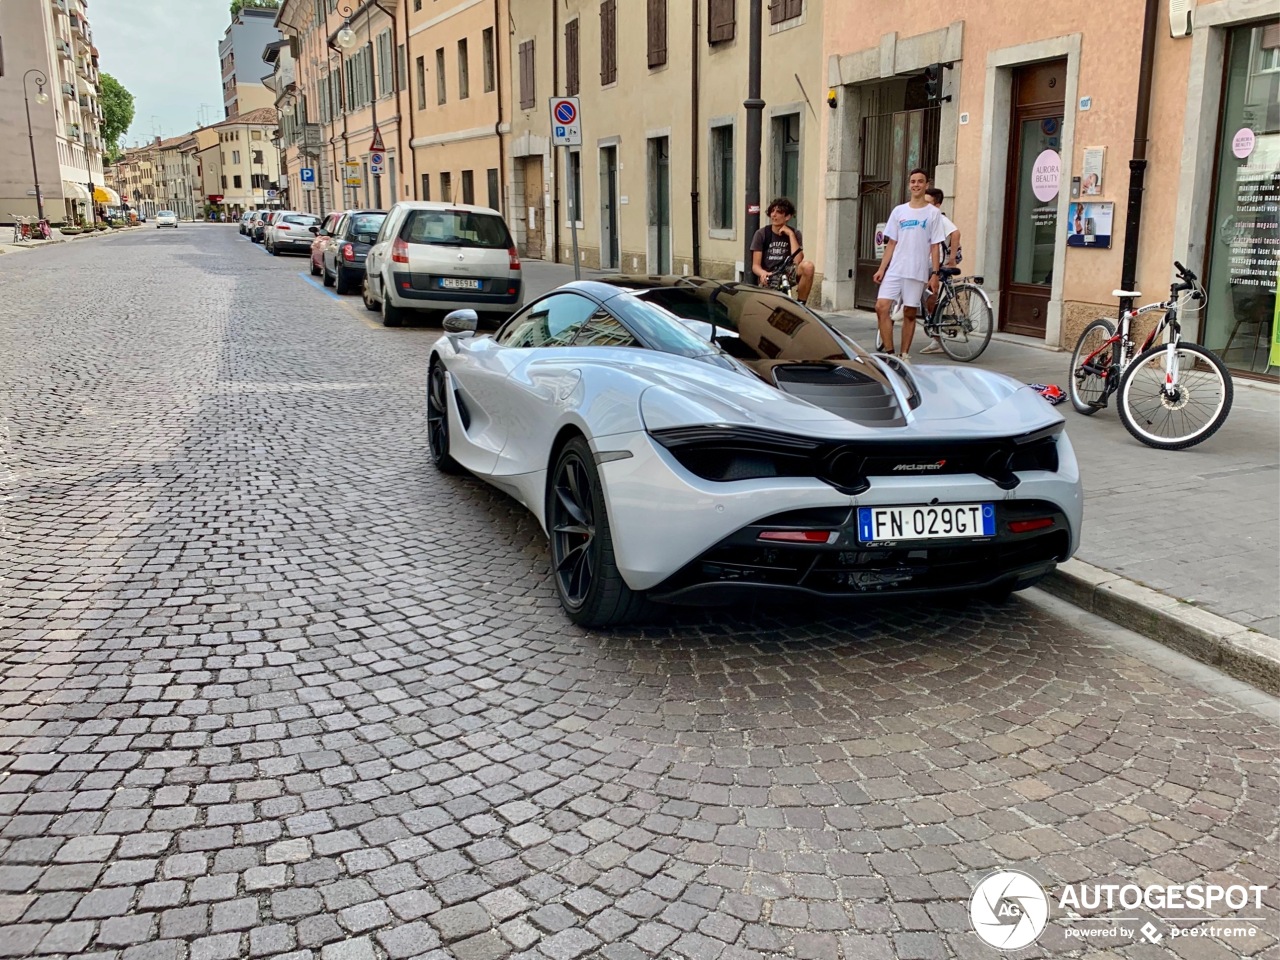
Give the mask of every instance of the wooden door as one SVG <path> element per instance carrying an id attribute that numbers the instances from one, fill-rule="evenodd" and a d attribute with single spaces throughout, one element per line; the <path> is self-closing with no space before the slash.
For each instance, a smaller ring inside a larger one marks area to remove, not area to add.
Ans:
<path id="1" fill-rule="evenodd" d="M 543 162 L 540 156 L 526 157 L 524 164 L 524 192 L 526 221 L 525 248 L 521 253 L 525 258 L 542 259 L 545 255 L 545 233 L 543 191 Z"/>
<path id="2" fill-rule="evenodd" d="M 1044 338 L 1047 308 L 1052 288 L 1054 255 L 1058 244 L 1064 242 L 1057 225 L 1058 193 L 1061 188 L 1060 175 L 1055 180 L 1047 171 L 1061 170 L 1061 141 L 1064 107 L 1066 60 L 1024 66 L 1015 71 L 1007 175 L 1007 188 L 1002 245 L 999 328 L 1004 331 Z"/>

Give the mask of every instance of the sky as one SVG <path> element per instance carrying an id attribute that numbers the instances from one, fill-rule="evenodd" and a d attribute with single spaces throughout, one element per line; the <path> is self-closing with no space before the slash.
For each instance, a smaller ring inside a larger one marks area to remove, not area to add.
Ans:
<path id="1" fill-rule="evenodd" d="M 218 51 L 218 45 L 230 21 L 229 0 L 93 0 L 88 14 L 95 47 L 99 48 L 99 69 L 117 78 L 135 97 L 135 117 L 123 143 L 129 147 L 158 135 L 167 138 L 189 131 L 202 124 L 219 121 L 224 117 Z"/>

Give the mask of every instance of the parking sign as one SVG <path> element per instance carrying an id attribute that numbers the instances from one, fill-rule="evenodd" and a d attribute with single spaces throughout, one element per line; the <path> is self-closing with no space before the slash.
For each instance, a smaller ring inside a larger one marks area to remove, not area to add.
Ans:
<path id="1" fill-rule="evenodd" d="M 304 167 L 299 169 L 299 175 L 300 181 L 304 184 L 314 184 L 316 178 L 314 168 Z"/>
<path id="2" fill-rule="evenodd" d="M 581 116 L 578 97 L 557 97 L 550 100 L 552 139 L 552 146 L 575 146 L 582 144 Z"/>

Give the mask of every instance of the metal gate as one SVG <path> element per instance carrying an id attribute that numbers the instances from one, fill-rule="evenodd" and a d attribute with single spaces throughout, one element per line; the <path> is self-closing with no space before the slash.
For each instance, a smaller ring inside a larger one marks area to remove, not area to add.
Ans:
<path id="1" fill-rule="evenodd" d="M 877 234 L 895 205 L 907 200 L 907 181 L 910 170 L 919 167 L 932 173 L 937 164 L 940 114 L 939 106 L 867 116 L 862 121 L 861 154 L 855 282 L 855 306 L 864 309 L 875 309 L 876 285 L 872 278 L 879 265 L 880 256 L 877 252 Z"/>

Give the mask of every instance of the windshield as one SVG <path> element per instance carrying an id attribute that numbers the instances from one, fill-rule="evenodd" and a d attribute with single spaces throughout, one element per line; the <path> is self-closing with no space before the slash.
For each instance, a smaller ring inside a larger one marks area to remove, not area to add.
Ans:
<path id="1" fill-rule="evenodd" d="M 164 217 L 172 217 L 177 215 L 172 211 L 166 210 L 162 210 L 158 212 L 157 216 Z"/>
<path id="2" fill-rule="evenodd" d="M 371 244 L 375 242 L 386 215 L 382 213 L 375 214 L 359 214 L 352 217 L 347 231 L 350 237 L 358 242 Z"/>
<path id="3" fill-rule="evenodd" d="M 319 218 L 314 216 L 304 215 L 288 215 L 283 218 L 283 222 L 300 225 L 308 227 L 319 223 Z"/>
<path id="4" fill-rule="evenodd" d="M 508 249 L 513 245 L 504 222 L 499 216 L 463 210 L 442 209 L 438 210 L 411 210 L 399 237 L 409 243 L 453 246 L 489 249 Z"/>
<path id="5" fill-rule="evenodd" d="M 699 357 L 719 353 L 707 340 L 698 336 L 679 322 L 678 318 L 655 304 L 648 303 L 630 294 L 624 293 L 608 300 L 608 308 L 614 312 L 653 349 L 685 357 Z"/>

